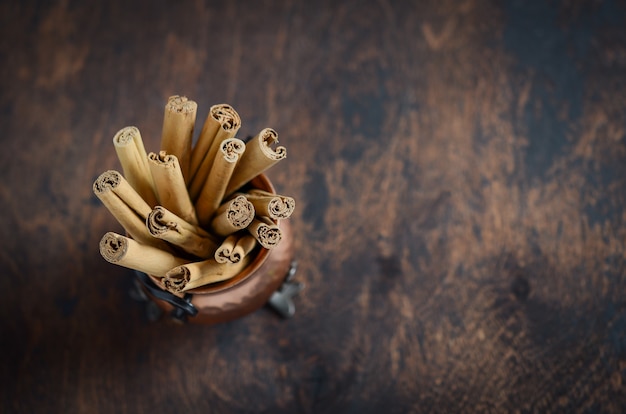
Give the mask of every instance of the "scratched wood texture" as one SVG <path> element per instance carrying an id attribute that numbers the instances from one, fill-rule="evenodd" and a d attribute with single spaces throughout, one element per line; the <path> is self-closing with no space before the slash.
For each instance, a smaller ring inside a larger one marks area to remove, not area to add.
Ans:
<path id="1" fill-rule="evenodd" d="M 0 2 L 0 172 L 0 317 L 0 412 L 119 413 L 243 413 L 626 412 L 626 209 L 626 3 L 622 1 L 385 1 L 125 1 L 89 2 L 57 0 Z M 171 94 L 184 94 L 197 101 L 202 119 L 212 104 L 229 102 L 241 113 L 244 136 L 269 126 L 277 130 L 289 156 L 268 174 L 280 191 L 297 198 L 297 211 L 293 217 L 300 281 L 307 283 L 293 320 L 281 320 L 267 308 L 232 323 L 215 326 L 185 326 L 148 322 L 141 305 L 128 296 L 133 274 L 105 262 L 98 254 L 97 244 L 104 232 L 120 228 L 91 193 L 91 183 L 102 171 L 119 167 L 110 139 L 124 125 L 138 125 L 149 151 L 158 150 L 163 104 Z"/>

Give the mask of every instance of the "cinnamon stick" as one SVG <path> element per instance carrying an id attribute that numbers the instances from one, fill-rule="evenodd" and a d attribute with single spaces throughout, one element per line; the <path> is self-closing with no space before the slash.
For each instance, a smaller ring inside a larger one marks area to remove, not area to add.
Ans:
<path id="1" fill-rule="evenodd" d="M 220 145 L 210 172 L 205 182 L 203 183 L 196 202 L 195 207 L 200 225 L 204 226 L 208 225 L 215 212 L 219 207 L 222 201 L 227 185 L 240 157 L 245 152 L 245 146 L 244 142 L 236 138 L 224 139 Z M 193 184 L 190 191 L 193 192 Z"/>
<path id="2" fill-rule="evenodd" d="M 249 234 L 245 234 L 238 239 L 236 244 L 230 256 L 231 263 L 236 263 L 240 261 L 249 254 L 253 251 L 257 244 L 256 239 Z"/>
<path id="3" fill-rule="evenodd" d="M 255 177 L 286 157 L 286 148 L 282 146 L 277 146 L 273 149 L 272 146 L 278 143 L 278 134 L 272 128 L 266 128 L 261 131 L 246 144 L 246 150 L 238 164 L 233 174 L 226 190 L 226 195 L 230 195 Z"/>
<path id="4" fill-rule="evenodd" d="M 111 263 L 143 272 L 150 275 L 162 277 L 172 268 L 188 263 L 189 260 L 177 257 L 165 251 L 154 247 L 143 245 L 132 239 L 112 232 L 107 232 L 102 238 L 99 244 L 100 252 L 104 259 Z"/>
<path id="5" fill-rule="evenodd" d="M 216 250 L 214 254 L 214 258 L 217 263 L 233 263 L 231 260 L 231 255 L 235 247 L 237 241 L 239 237 L 233 233 L 232 235 L 228 236 Z"/>
<path id="6" fill-rule="evenodd" d="M 177 157 L 179 161 L 182 174 L 186 184 L 190 179 L 190 168 L 191 150 L 193 134 L 196 119 L 197 107 L 197 103 L 182 96 L 174 95 L 169 98 L 165 107 L 161 143 L 161 150 Z"/>
<path id="7" fill-rule="evenodd" d="M 204 124 L 201 133 L 195 146 L 192 151 L 190 165 L 190 172 L 191 180 L 204 184 L 209 173 L 216 154 L 222 141 L 225 139 L 234 137 L 241 126 L 241 120 L 234 108 L 226 104 L 219 104 L 211 107 Z M 191 196 L 194 200 L 197 194 Z"/>
<path id="8" fill-rule="evenodd" d="M 93 183 L 93 190 L 95 194 L 121 225 L 129 235 L 140 243 L 167 250 L 170 249 L 165 242 L 151 236 L 144 223 L 147 217 L 152 209 L 130 185 L 118 171 L 110 170 L 101 174 Z"/>
<path id="9" fill-rule="evenodd" d="M 214 234 L 225 237 L 229 235 L 245 228 L 253 221 L 255 214 L 254 206 L 249 202 L 245 196 L 241 195 L 234 198 L 222 204 L 216 212 L 214 217 L 210 224 L 210 228 Z"/>
<path id="10" fill-rule="evenodd" d="M 156 206 L 147 217 L 146 221 L 146 225 L 151 235 L 154 237 L 165 240 L 179 247 L 186 252 L 201 258 L 207 258 L 213 255 L 218 246 L 218 244 L 207 232 L 200 228 L 187 222 L 161 206 Z"/>
<path id="11" fill-rule="evenodd" d="M 257 243 L 255 238 L 249 234 L 234 234 L 227 237 L 215 252 L 214 259 L 219 263 L 237 263 L 240 261 L 254 249 Z"/>
<path id="12" fill-rule="evenodd" d="M 263 190 L 253 189 L 244 195 L 253 204 L 257 215 L 262 216 L 266 216 L 276 220 L 289 218 L 295 209 L 295 200 L 290 197 L 274 194 Z"/>
<path id="13" fill-rule="evenodd" d="M 156 204 L 156 198 L 154 190 L 154 185 L 148 164 L 146 151 L 139 130 L 133 126 L 128 126 L 118 131 L 113 138 L 114 147 L 120 161 L 125 177 L 130 184 L 151 207 Z"/>
<path id="14" fill-rule="evenodd" d="M 266 217 L 256 217 L 247 228 L 251 235 L 266 249 L 271 249 L 277 246 L 280 242 L 282 238 L 282 233 L 277 224 L 276 224 Z"/>
<path id="15" fill-rule="evenodd" d="M 153 176 L 158 202 L 164 207 L 193 225 L 197 225 L 198 221 L 195 209 L 190 199 L 178 159 L 175 155 L 169 155 L 164 151 L 160 151 L 158 155 L 152 152 L 148 155 L 150 170 Z"/>
<path id="16" fill-rule="evenodd" d="M 234 264 L 221 264 L 216 262 L 214 258 L 203 261 L 190 263 L 178 266 L 168 271 L 162 281 L 165 288 L 172 293 L 178 293 L 209 284 L 230 279 L 240 273 L 250 262 L 250 258 L 246 257 L 238 263 Z"/>

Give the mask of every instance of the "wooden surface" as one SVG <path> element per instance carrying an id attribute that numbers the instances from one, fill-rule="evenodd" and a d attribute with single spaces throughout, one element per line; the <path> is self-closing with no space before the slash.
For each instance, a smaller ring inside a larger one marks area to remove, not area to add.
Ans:
<path id="1" fill-rule="evenodd" d="M 622 1 L 358 1 L 86 2 L 62 0 L 46 2 L 3 1 L 0 5 L 0 141 L 0 265 L 1 323 L 0 412 L 117 413 L 241 413 L 626 412 L 626 210 L 626 3 Z M 91 193 L 92 182 L 102 171 L 119 167 L 111 141 L 115 132 L 128 124 L 140 127 L 148 151 L 158 150 L 164 103 L 174 93 L 197 100 L 201 121 L 212 104 L 229 102 L 241 113 L 243 137 L 269 126 L 277 130 L 289 158 L 268 173 L 278 190 L 298 200 L 293 218 L 300 281 L 307 283 L 293 320 L 282 320 L 266 308 L 240 320 L 219 326 L 183 326 L 148 322 L 141 305 L 129 297 L 133 273 L 105 262 L 98 253 L 99 237 L 119 226 Z"/>

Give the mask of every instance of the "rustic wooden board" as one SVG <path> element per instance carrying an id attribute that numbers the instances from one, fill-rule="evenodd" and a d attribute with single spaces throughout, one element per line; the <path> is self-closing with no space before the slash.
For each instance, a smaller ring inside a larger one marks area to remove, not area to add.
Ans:
<path id="1" fill-rule="evenodd" d="M 1 143 L 0 222 L 1 412 L 198 412 L 237 413 L 590 412 L 626 412 L 626 282 L 624 247 L 626 239 L 626 2 L 618 1 L 485 2 L 481 1 L 209 2 L 108 1 L 95 3 L 63 0 L 0 3 L 0 107 Z M 269 126 L 277 130 L 289 158 L 268 173 L 279 191 L 297 198 L 294 225 L 299 274 L 308 287 L 297 299 L 297 316 L 285 322 L 265 308 L 236 322 L 210 327 L 148 322 L 141 306 L 129 297 L 133 273 L 105 262 L 97 253 L 100 236 L 120 227 L 91 193 L 91 182 L 104 170 L 119 167 L 110 139 L 126 124 L 140 127 L 148 151 L 158 150 L 164 101 L 172 94 L 184 94 L 197 101 L 201 120 L 212 104 L 227 102 L 239 110 L 243 137 Z"/>

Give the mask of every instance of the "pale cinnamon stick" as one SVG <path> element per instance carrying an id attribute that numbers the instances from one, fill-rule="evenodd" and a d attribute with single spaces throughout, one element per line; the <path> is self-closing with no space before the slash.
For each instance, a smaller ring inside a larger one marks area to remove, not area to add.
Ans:
<path id="1" fill-rule="evenodd" d="M 158 155 L 151 152 L 148 156 L 150 169 L 153 177 L 158 201 L 161 205 L 186 221 L 197 226 L 198 222 L 195 209 L 190 199 L 181 170 L 178 158 L 174 155 L 169 155 L 164 151 L 160 151 Z"/>
<path id="2" fill-rule="evenodd" d="M 237 241 L 239 237 L 235 233 L 226 238 L 216 250 L 214 254 L 214 258 L 217 263 L 232 263 L 231 259 L 231 255 L 235 247 Z"/>
<path id="3" fill-rule="evenodd" d="M 282 233 L 277 224 L 276 224 L 266 217 L 256 217 L 247 228 L 251 235 L 266 249 L 271 249 L 277 246 L 280 242 L 282 238 Z"/>
<path id="4" fill-rule="evenodd" d="M 237 263 L 253 250 L 257 243 L 255 238 L 249 234 L 232 234 L 225 239 L 215 252 L 214 259 L 219 263 Z"/>
<path id="5" fill-rule="evenodd" d="M 161 150 L 165 151 L 169 154 L 174 155 L 178 158 L 182 174 L 186 183 L 190 182 L 190 166 L 191 150 L 193 134 L 196 119 L 197 107 L 197 103 L 184 97 L 176 95 L 170 97 L 165 107 L 161 143 Z"/>
<path id="6" fill-rule="evenodd" d="M 143 272 L 155 276 L 162 277 L 172 268 L 188 263 L 189 260 L 177 257 L 168 252 L 149 246 L 143 245 L 132 239 L 112 232 L 107 232 L 102 238 L 99 245 L 100 252 L 104 259 L 111 263 Z"/>
<path id="7" fill-rule="evenodd" d="M 248 193 L 244 194 L 247 198 L 254 206 L 257 215 L 262 216 L 266 216 L 276 220 L 289 218 L 295 209 L 295 200 L 290 197 L 274 194 L 263 190 L 255 189 L 251 189 Z"/>
<path id="8" fill-rule="evenodd" d="M 195 146 L 192 151 L 191 157 L 190 170 L 191 182 L 196 181 L 202 184 L 206 181 L 216 154 L 222 141 L 225 139 L 234 137 L 241 126 L 241 120 L 234 108 L 226 104 L 219 104 L 211 107 L 204 124 L 201 133 Z M 192 200 L 198 195 L 192 195 Z"/>
<path id="9" fill-rule="evenodd" d="M 168 271 L 162 281 L 165 288 L 172 293 L 177 293 L 182 292 L 205 285 L 230 279 L 238 274 L 247 266 L 250 261 L 250 257 L 246 257 L 236 264 L 221 264 L 216 262 L 214 258 L 203 261 L 190 263 L 176 267 Z"/>
<path id="10" fill-rule="evenodd" d="M 146 225 L 151 235 L 154 237 L 165 240 L 179 247 L 186 252 L 201 258 L 207 258 L 212 256 L 218 247 L 218 243 L 204 230 L 187 222 L 161 206 L 156 206 L 149 215 L 146 220 Z"/>
<path id="11" fill-rule="evenodd" d="M 238 164 L 233 174 L 226 190 L 226 195 L 230 195 L 255 177 L 286 157 L 286 148 L 282 146 L 278 146 L 274 148 L 271 146 L 278 143 L 278 134 L 272 128 L 266 128 L 261 131 L 246 144 L 246 150 Z"/>
<path id="12" fill-rule="evenodd" d="M 232 252 L 231 251 L 230 259 L 232 263 L 236 263 L 240 261 L 249 254 L 253 251 L 257 244 L 256 240 L 253 236 L 249 234 L 245 234 L 240 237 L 239 238 Z"/>
<path id="13" fill-rule="evenodd" d="M 211 222 L 210 228 L 214 234 L 225 237 L 237 231 L 245 228 L 253 221 L 255 214 L 254 206 L 247 200 L 245 196 L 238 196 L 222 204 L 216 212 L 215 216 Z"/>
<path id="14" fill-rule="evenodd" d="M 110 170 L 101 174 L 93 183 L 93 190 L 95 194 L 131 237 L 141 243 L 166 250 L 170 249 L 165 242 L 151 236 L 144 223 L 147 217 L 152 209 L 130 185 L 118 171 Z"/>
<path id="15" fill-rule="evenodd" d="M 125 177 L 130 184 L 151 207 L 156 204 L 156 198 L 154 190 L 154 185 L 148 164 L 146 151 L 139 130 L 133 126 L 129 126 L 118 131 L 113 138 L 114 147 L 120 161 L 123 171 Z"/>
<path id="16" fill-rule="evenodd" d="M 210 172 L 200 192 L 196 202 L 195 207 L 200 225 L 204 226 L 208 225 L 215 212 L 219 207 L 222 202 L 223 197 L 230 178 L 241 155 L 245 150 L 245 146 L 244 142 L 236 138 L 230 138 L 222 141 Z"/>

